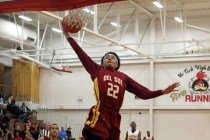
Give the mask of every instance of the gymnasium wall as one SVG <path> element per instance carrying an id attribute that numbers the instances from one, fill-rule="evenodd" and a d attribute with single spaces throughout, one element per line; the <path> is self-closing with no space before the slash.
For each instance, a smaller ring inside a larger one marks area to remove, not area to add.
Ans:
<path id="1" fill-rule="evenodd" d="M 181 109 L 179 108 L 192 109 L 203 108 L 205 109 L 210 108 L 210 97 L 208 96 L 209 92 L 209 88 L 205 91 L 201 92 L 193 90 L 192 86 L 194 82 L 199 79 L 196 76 L 200 71 L 199 67 L 207 68 L 202 71 L 207 75 L 204 79 L 207 83 L 209 82 L 210 68 L 210 64 L 208 65 L 209 61 L 199 62 L 184 62 L 160 63 L 154 64 L 154 69 L 155 76 L 153 77 L 155 85 L 155 90 L 160 89 L 164 89 L 171 84 L 175 82 L 180 82 L 179 91 L 171 94 L 159 97 L 154 100 L 154 107 L 157 109 L 165 108 L 168 109 Z M 43 104 L 57 108 L 61 107 L 71 109 L 77 108 L 78 109 L 86 109 L 90 107 L 96 102 L 93 95 L 93 83 L 90 78 L 90 77 L 83 67 L 78 66 L 76 67 L 71 67 L 72 73 L 63 73 L 60 75 L 51 71 L 47 70 L 41 70 L 41 92 L 40 99 L 42 104 Z M 150 81 L 150 68 L 149 64 L 129 64 L 121 66 L 120 71 L 125 73 L 138 82 L 145 86 L 149 88 L 152 81 Z M 135 99 L 134 95 L 126 91 L 123 107 L 123 109 L 133 109 L 140 108 L 147 109 L 150 102 L 143 100 L 139 99 Z M 180 77 L 179 75 L 180 73 L 184 74 Z"/>
<path id="2" fill-rule="evenodd" d="M 182 140 L 198 140 L 198 139 L 202 140 L 206 140 L 210 139 L 210 133 L 209 135 L 210 129 L 209 125 L 210 123 L 210 111 L 208 110 L 155 110 L 154 115 L 154 133 L 155 139 L 160 140 L 168 140 L 166 139 L 175 140 L 179 139 Z"/>
<path id="3" fill-rule="evenodd" d="M 166 87 L 170 84 L 176 81 L 180 82 L 179 92 L 173 92 L 172 94 L 159 97 L 154 100 L 154 106 L 152 107 L 153 113 L 153 127 L 154 135 L 157 140 L 166 140 L 172 136 L 174 140 L 180 137 L 180 135 L 185 138 L 189 138 L 192 140 L 196 140 L 197 136 L 203 135 L 202 138 L 210 138 L 210 134 L 207 133 L 210 129 L 209 125 L 203 125 L 205 124 L 209 124 L 210 114 L 208 110 L 210 106 L 209 102 L 200 101 L 186 102 L 186 95 L 191 95 L 189 85 L 192 78 L 195 77 L 198 71 L 195 67 L 198 65 L 207 67 L 208 61 L 202 62 L 186 62 L 158 63 L 154 65 L 155 71 L 154 81 L 155 83 L 155 89 L 162 89 Z M 46 70 L 41 70 L 41 104 L 47 107 L 52 108 L 63 113 L 68 112 L 69 114 L 64 117 L 67 123 L 60 121 L 60 125 L 65 125 L 69 124 L 77 129 L 78 125 L 82 125 L 88 114 L 88 109 L 96 103 L 93 94 L 93 86 L 89 76 L 85 71 L 83 67 L 70 67 L 73 73 L 60 75 Z M 149 128 L 150 123 L 149 119 L 150 117 L 149 113 L 150 101 L 148 100 L 135 99 L 133 94 L 126 92 L 123 106 L 121 111 L 122 117 L 121 132 L 121 138 L 125 138 L 125 133 L 129 128 L 129 123 L 132 121 L 136 121 L 139 128 L 144 136 Z M 146 87 L 150 87 L 150 82 L 149 78 L 150 74 L 150 69 L 149 64 L 143 63 L 143 64 L 122 65 L 121 70 L 134 79 Z M 193 67 L 193 71 L 186 73 L 181 77 L 177 75 L 186 69 Z M 181 95 L 175 99 L 170 96 L 173 94 Z M 206 70 L 203 70 L 209 77 L 210 71 Z M 187 90 L 185 94 L 180 94 L 183 90 Z M 57 118 L 63 117 L 58 113 Z M 78 133 L 79 130 L 75 130 L 74 134 Z M 80 112 L 75 114 L 74 110 Z M 76 119 L 71 117 L 77 115 Z M 161 134 L 166 131 L 166 134 L 162 135 Z M 63 112 L 62 109 L 68 109 Z M 200 130 L 202 125 L 202 131 Z M 76 121 L 80 120 L 79 123 Z M 196 94 L 192 96 L 198 95 Z"/>

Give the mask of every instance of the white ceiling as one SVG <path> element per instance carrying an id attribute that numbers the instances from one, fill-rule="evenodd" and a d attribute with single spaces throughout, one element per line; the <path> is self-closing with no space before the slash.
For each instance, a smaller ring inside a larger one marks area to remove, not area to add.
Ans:
<path id="1" fill-rule="evenodd" d="M 96 6 L 91 6 L 93 11 L 95 7 L 95 10 L 97 17 L 92 16 L 90 22 L 85 30 L 85 35 L 82 47 L 92 47 L 90 53 L 90 54 L 95 60 L 99 61 L 101 56 L 108 50 L 107 46 L 104 50 L 103 47 L 109 45 L 109 49 L 117 52 L 122 58 L 126 62 L 132 62 L 136 59 L 141 60 L 147 58 L 147 59 L 152 57 L 140 52 L 137 47 L 128 47 L 125 52 L 125 48 L 129 45 L 125 43 L 131 43 L 123 40 L 123 42 L 116 38 L 117 35 L 122 36 L 126 30 L 126 26 L 129 27 L 130 23 L 134 23 L 138 16 L 138 22 L 149 22 L 153 17 L 160 23 L 162 19 L 162 24 L 164 24 L 164 19 L 169 20 L 173 20 L 174 16 L 180 16 L 187 21 L 191 19 L 202 18 L 210 18 L 210 0 L 163 0 L 160 2 L 164 5 L 164 9 L 160 9 L 156 7 L 152 4 L 152 0 L 128 0 L 126 1 L 110 3 L 100 4 Z M 45 32 L 46 25 L 48 24 L 47 32 L 51 31 L 51 27 L 59 27 L 58 21 L 64 17 L 66 11 L 52 12 L 46 12 L 48 13 L 31 11 L 29 12 L 22 12 L 1 14 L 0 18 L 14 22 L 14 14 L 16 20 L 19 25 L 29 28 L 32 30 L 37 32 L 38 24 L 40 29 L 41 37 Z M 11 53 L 11 48 L 14 48 L 14 44 L 19 44 L 17 40 L 9 37 L 5 39 L 5 38 L 0 37 L 0 46 L 2 46 L 0 51 L 0 55 L 1 59 L 5 57 L 10 58 L 22 58 L 22 53 L 26 52 L 30 55 L 26 58 L 33 60 L 40 58 L 34 62 L 38 62 L 43 59 L 41 63 L 49 63 L 53 56 L 52 53 L 55 48 L 47 51 L 41 51 L 31 52 L 27 51 L 37 49 L 36 44 L 32 47 L 31 45 L 25 45 L 24 50 L 19 52 L 21 55 L 19 55 L 13 51 Z M 54 61 L 51 63 L 57 64 L 61 64 L 65 59 L 67 65 L 75 65 L 78 61 L 75 56 L 71 57 L 63 57 L 60 53 L 64 52 L 68 54 L 67 52 L 74 53 L 70 50 L 60 49 L 56 51 L 57 56 L 54 57 Z M 16 16 L 23 14 L 28 17 L 32 18 L 34 20 L 31 22 L 23 22 Z M 123 26 L 118 30 L 109 24 L 113 21 L 117 21 Z M 195 25 L 195 27 L 190 27 L 196 29 L 201 30 L 201 28 L 206 32 L 210 33 L 209 30 Z M 103 30 L 103 27 L 107 27 L 107 26 L 114 30 L 112 32 Z M 205 50 L 205 52 L 200 51 L 199 54 L 201 57 L 203 53 L 209 53 L 209 49 Z M 94 27 L 99 27 L 101 24 L 101 28 L 97 31 L 93 30 Z M 140 28 L 140 32 L 144 32 L 146 29 L 146 25 L 145 28 Z M 189 27 L 190 25 L 184 22 L 183 27 L 187 25 Z M 94 38 L 98 38 L 92 42 L 90 39 Z M 163 54 L 156 54 L 157 56 L 161 56 Z M 114 33 L 108 36 L 106 35 L 110 33 Z M 135 31 L 135 27 L 133 27 L 133 31 Z M 112 46 L 116 46 L 114 50 Z M 37 55 L 42 53 L 45 55 Z M 40 38 L 39 43 L 40 45 L 41 40 Z M 170 43 L 166 41 L 165 44 Z M 77 34 L 74 36 L 77 38 Z M 49 14 L 53 14 L 53 16 Z"/>

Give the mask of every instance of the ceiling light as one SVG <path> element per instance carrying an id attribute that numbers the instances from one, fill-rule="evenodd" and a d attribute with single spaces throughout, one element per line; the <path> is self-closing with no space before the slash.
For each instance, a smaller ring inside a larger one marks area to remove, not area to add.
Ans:
<path id="1" fill-rule="evenodd" d="M 179 17 L 174 17 L 174 18 L 176 21 L 181 23 L 182 22 L 184 21 Z"/>
<path id="2" fill-rule="evenodd" d="M 160 2 L 156 1 L 153 2 L 153 3 L 156 7 L 161 8 L 163 8 L 163 6 Z"/>
<path id="3" fill-rule="evenodd" d="M 116 24 L 118 23 L 113 22 L 109 23 L 116 27 L 118 26 L 121 27 L 121 25 Z"/>
<path id="4" fill-rule="evenodd" d="M 95 13 L 91 10 L 87 8 L 85 8 L 82 10 L 88 13 L 94 14 Z"/>
<path id="5" fill-rule="evenodd" d="M 18 17 L 27 21 L 31 21 L 33 20 L 27 17 L 19 15 L 21 16 Z"/>
<path id="6" fill-rule="evenodd" d="M 53 31 L 60 33 L 62 33 L 62 31 L 61 30 L 56 28 L 52 28 Z"/>

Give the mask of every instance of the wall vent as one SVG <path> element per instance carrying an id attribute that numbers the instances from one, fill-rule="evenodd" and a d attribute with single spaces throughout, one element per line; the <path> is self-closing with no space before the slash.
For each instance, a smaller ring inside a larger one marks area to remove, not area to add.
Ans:
<path id="1" fill-rule="evenodd" d="M 27 37 L 27 39 L 26 40 L 30 42 L 34 42 L 35 40 L 35 39 L 31 37 Z"/>

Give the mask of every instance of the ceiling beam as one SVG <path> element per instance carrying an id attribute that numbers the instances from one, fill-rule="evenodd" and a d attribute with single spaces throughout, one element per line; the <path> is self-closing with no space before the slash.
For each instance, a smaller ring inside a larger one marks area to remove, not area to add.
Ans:
<path id="1" fill-rule="evenodd" d="M 107 11 L 105 15 L 101 21 L 98 26 L 98 32 L 104 22 L 106 18 L 111 10 L 111 6 L 112 7 L 114 3 L 112 2 Z"/>
<path id="2" fill-rule="evenodd" d="M 132 0 L 128 0 L 131 4 L 135 6 L 142 11 L 148 15 L 153 18 L 154 16 L 151 12 L 144 8 L 138 5 L 138 3 L 137 3 Z"/>
<path id="3" fill-rule="evenodd" d="M 128 46 L 122 45 L 120 45 L 120 43 L 112 39 L 98 33 L 94 33 L 96 32 L 90 30 L 86 28 L 83 28 L 81 29 L 89 33 L 101 38 L 111 42 L 117 45 L 121 46 L 126 49 L 130 50 L 138 54 L 138 55 L 142 55 L 148 57 L 150 57 L 146 55 L 137 50 L 132 48 Z M 42 11 L 38 12 L 35 12 L 39 14 L 44 15 L 53 19 L 61 21 L 63 20 L 63 18 L 50 13 L 51 12 Z"/>
<path id="4" fill-rule="evenodd" d="M 186 24 L 186 26 L 194 29 L 208 33 L 210 33 L 210 30 L 206 29 L 196 26 L 188 24 Z M 172 17 L 167 17 L 167 20 L 172 22 L 176 23 L 180 24 L 174 20 L 170 19 Z"/>
<path id="5" fill-rule="evenodd" d="M 207 32 L 205 33 L 210 33 L 210 30 L 205 29 L 200 27 L 188 24 L 186 24 L 186 26 L 191 28 L 196 29 L 200 31 Z"/>
<path id="6" fill-rule="evenodd" d="M 127 22 L 125 27 L 120 38 L 121 41 L 122 39 L 124 36 L 124 35 L 126 32 L 135 14 L 137 8 L 135 8 L 132 13 L 128 21 Z"/>

